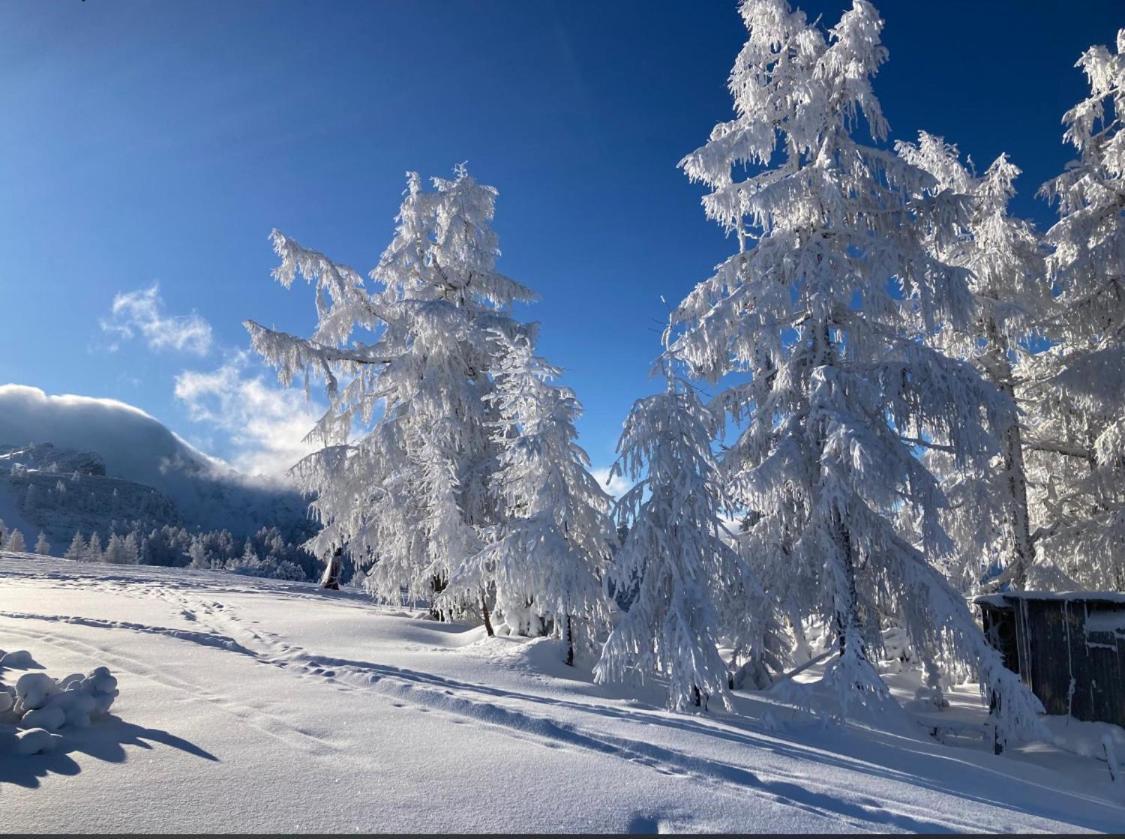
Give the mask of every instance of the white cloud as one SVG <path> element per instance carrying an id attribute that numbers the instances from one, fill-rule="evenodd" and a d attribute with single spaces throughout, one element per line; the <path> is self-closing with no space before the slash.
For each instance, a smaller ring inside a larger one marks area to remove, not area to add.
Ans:
<path id="1" fill-rule="evenodd" d="M 170 349 L 202 356 L 209 352 L 212 342 L 212 327 L 206 320 L 195 313 L 183 316 L 168 316 L 163 313 L 164 305 L 159 293 L 158 284 L 154 284 L 150 288 L 118 293 L 114 298 L 110 316 L 100 322 L 102 330 L 119 340 L 129 340 L 139 335 L 154 350 Z M 110 349 L 118 349 L 116 341 Z"/>
<path id="2" fill-rule="evenodd" d="M 317 447 L 302 441 L 324 411 L 319 406 L 306 400 L 303 390 L 276 387 L 248 371 L 249 357 L 245 351 L 238 351 L 223 365 L 212 371 L 183 371 L 175 379 L 175 396 L 186 405 L 192 420 L 211 424 L 228 436 L 233 452 L 229 459 L 236 468 L 248 474 L 279 475 Z"/>
<path id="3" fill-rule="evenodd" d="M 626 478 L 618 474 L 610 478 L 611 467 L 594 468 L 591 473 L 598 482 L 609 494 L 615 498 L 619 498 L 627 491 L 632 488 L 633 484 Z"/>

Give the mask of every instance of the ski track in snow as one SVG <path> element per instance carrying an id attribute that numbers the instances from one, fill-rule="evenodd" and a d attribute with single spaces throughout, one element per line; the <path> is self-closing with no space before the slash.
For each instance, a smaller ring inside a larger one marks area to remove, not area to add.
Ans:
<path id="1" fill-rule="evenodd" d="M 1 618 L 152 634 L 250 657 L 255 662 L 282 670 L 301 680 L 312 680 L 343 690 L 364 690 L 389 700 L 398 708 L 413 707 L 422 712 L 436 712 L 458 724 L 472 723 L 551 749 L 582 749 L 639 764 L 663 775 L 686 778 L 709 785 L 723 793 L 741 796 L 749 794 L 823 817 L 839 819 L 851 829 L 892 829 L 920 832 L 981 830 L 982 822 L 949 813 L 940 814 L 904 800 L 877 801 L 854 791 L 843 797 L 837 787 L 804 776 L 759 766 L 754 769 L 696 756 L 641 740 L 603 732 L 595 733 L 578 726 L 528 712 L 516 705 L 531 704 L 559 707 L 585 714 L 610 715 L 637 728 L 666 720 L 657 715 L 507 691 L 394 666 L 313 654 L 273 633 L 248 625 L 229 604 L 185 595 L 189 587 L 117 577 L 98 580 L 96 585 L 128 596 L 163 599 L 181 616 L 208 631 L 194 631 L 120 621 L 0 610 Z M 56 635 L 16 631 L 28 638 L 82 653 L 122 671 L 154 681 L 208 703 L 296 749 L 321 755 L 338 751 L 330 744 L 281 717 L 246 705 L 111 649 Z M 761 746 L 766 744 L 737 730 L 685 720 L 686 726 Z M 909 782 L 908 776 L 891 769 L 881 769 L 882 774 Z M 853 766 L 870 772 L 871 765 L 855 759 Z M 231 586 L 224 593 L 256 593 Z M 982 799 L 983 803 L 1006 807 L 1001 803 Z"/>

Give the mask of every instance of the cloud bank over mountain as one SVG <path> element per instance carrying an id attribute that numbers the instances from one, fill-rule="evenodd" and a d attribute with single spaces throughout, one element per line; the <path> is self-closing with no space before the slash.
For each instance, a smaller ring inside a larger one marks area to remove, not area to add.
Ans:
<path id="1" fill-rule="evenodd" d="M 305 503 L 282 479 L 243 475 L 218 459 L 197 450 L 149 414 L 133 406 L 115 400 L 72 395 L 48 395 L 38 388 L 12 384 L 0 386 L 0 444 L 15 445 L 42 443 L 99 454 L 109 475 L 154 487 L 174 501 L 186 523 L 208 529 L 225 528 L 242 533 L 266 524 L 291 523 L 305 519 Z"/>

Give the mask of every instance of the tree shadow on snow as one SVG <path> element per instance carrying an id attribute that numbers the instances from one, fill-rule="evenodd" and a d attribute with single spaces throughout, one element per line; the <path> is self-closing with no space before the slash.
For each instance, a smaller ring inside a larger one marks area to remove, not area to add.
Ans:
<path id="1" fill-rule="evenodd" d="M 42 779 L 50 775 L 73 776 L 81 773 L 81 764 L 71 755 L 84 754 L 107 763 L 124 763 L 128 758 L 127 746 L 151 751 L 156 745 L 171 747 L 205 760 L 218 762 L 218 758 L 202 748 L 169 732 L 128 723 L 112 714 L 83 729 L 62 729 L 63 741 L 50 753 L 30 756 L 5 754 L 0 756 L 0 785 L 8 783 L 31 789 L 39 787 Z"/>
<path id="2" fill-rule="evenodd" d="M 472 695 L 577 711 L 626 722 L 633 726 L 654 726 L 736 743 L 784 756 L 956 796 L 966 801 L 1067 822 L 1076 822 L 1097 831 L 1120 823 L 1123 809 L 1104 799 L 1059 789 L 1027 767 L 999 757 L 994 768 L 960 756 L 961 749 L 874 731 L 861 735 L 847 727 L 814 722 L 790 724 L 769 731 L 744 714 L 718 713 L 705 718 L 667 714 L 660 711 L 562 699 L 458 680 L 396 666 L 324 656 L 312 656 L 313 663 L 367 673 L 371 684 L 387 679 L 413 685 L 402 698 L 474 718 L 483 724 L 504 727 L 517 736 L 532 735 L 570 746 L 613 755 L 671 774 L 682 774 L 758 792 L 773 800 L 818 815 L 838 818 L 856 829 L 870 829 L 873 823 L 892 829 L 926 833 L 949 832 L 950 819 L 921 819 L 890 809 L 875 797 L 840 797 L 825 789 L 811 789 L 803 778 L 784 779 L 784 772 L 760 771 L 650 742 L 640 730 L 639 737 L 597 732 L 486 700 L 472 699 Z M 961 814 L 947 814 L 971 830 L 974 823 L 971 805 Z M 611 697 L 592 685 L 582 693 L 596 700 Z M 432 691 L 429 701 L 416 691 L 419 687 Z M 735 700 L 746 711 L 744 697 Z"/>

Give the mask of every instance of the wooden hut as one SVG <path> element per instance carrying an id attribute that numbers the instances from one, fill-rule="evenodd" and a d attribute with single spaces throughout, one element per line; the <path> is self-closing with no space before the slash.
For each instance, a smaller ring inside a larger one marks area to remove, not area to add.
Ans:
<path id="1" fill-rule="evenodd" d="M 1006 666 L 1018 673 L 1042 702 L 1048 714 L 1068 714 L 1080 720 L 1108 722 L 1125 726 L 1125 594 L 1113 592 L 1042 593 L 1037 592 L 1010 592 L 978 597 L 975 602 L 981 608 L 984 630 L 991 644 L 1003 654 Z"/>

